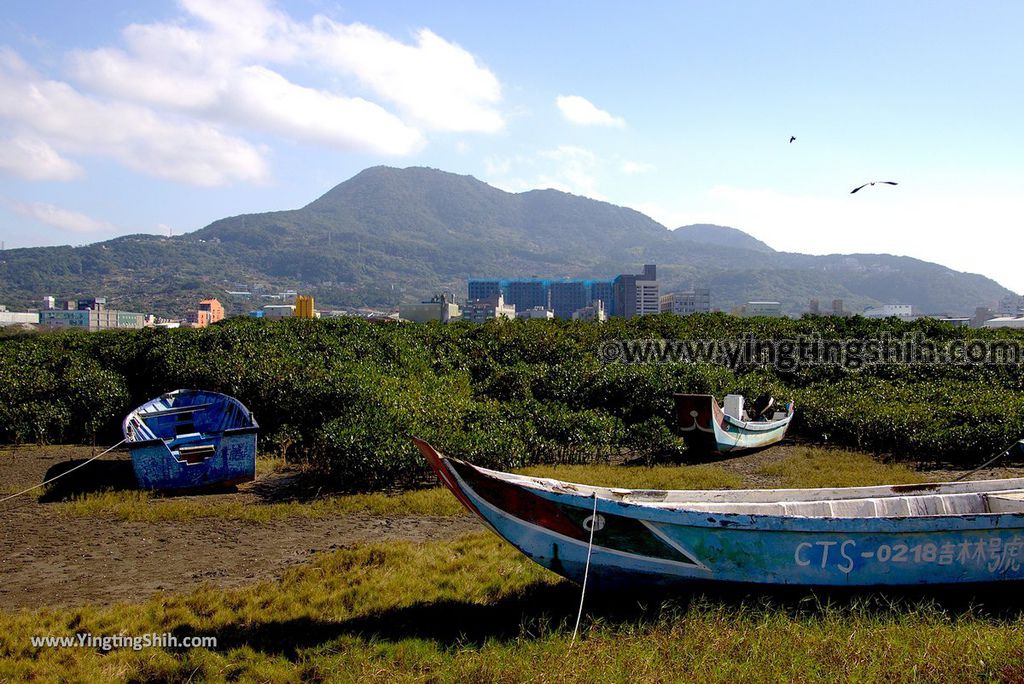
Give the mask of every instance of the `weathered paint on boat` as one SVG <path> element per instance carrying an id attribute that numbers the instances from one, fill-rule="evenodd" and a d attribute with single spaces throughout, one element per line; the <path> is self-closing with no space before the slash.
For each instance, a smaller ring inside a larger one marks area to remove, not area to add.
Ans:
<path id="1" fill-rule="evenodd" d="M 784 418 L 770 421 L 743 421 L 725 414 L 714 397 L 709 395 L 675 394 L 675 398 L 678 427 L 689 449 L 697 453 L 722 454 L 769 446 L 782 440 L 791 421 L 795 410 L 792 403 L 787 405 Z"/>
<path id="2" fill-rule="evenodd" d="M 571 580 L 582 581 L 591 526 L 594 530 L 589 582 L 620 588 L 699 581 L 812 586 L 888 586 L 992 582 L 1024 579 L 1024 479 L 939 484 L 807 490 L 667 491 L 600 488 L 492 471 L 444 456 L 419 439 L 415 442 L 446 487 L 493 530 L 534 561 Z M 926 514 L 931 509 L 981 506 L 1000 512 Z M 906 515 L 842 515 L 870 508 Z M 801 511 L 808 514 L 759 514 L 760 509 Z"/>
<path id="3" fill-rule="evenodd" d="M 149 401 L 128 414 L 123 423 L 123 432 L 132 456 L 133 468 L 140 487 L 146 489 L 173 490 L 197 489 L 215 485 L 226 486 L 253 480 L 255 476 L 255 460 L 258 425 L 249 410 L 235 398 L 219 393 L 197 390 L 176 390 Z"/>

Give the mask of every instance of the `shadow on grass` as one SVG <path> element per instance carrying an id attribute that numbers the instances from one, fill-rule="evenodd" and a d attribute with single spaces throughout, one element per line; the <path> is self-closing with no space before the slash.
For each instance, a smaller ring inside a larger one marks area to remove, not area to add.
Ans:
<path id="1" fill-rule="evenodd" d="M 111 490 L 118 491 L 137 489 L 137 483 L 131 461 L 125 459 L 95 460 L 79 468 L 88 459 L 74 459 L 53 465 L 45 472 L 44 481 L 64 475 L 73 469 L 78 468 L 75 472 L 67 475 L 47 486 L 46 491 L 37 499 L 42 503 L 47 503 L 68 500 L 80 495 Z"/>
<path id="2" fill-rule="evenodd" d="M 75 459 L 53 465 L 46 472 L 43 481 L 61 477 L 46 487 L 45 492 L 37 499 L 41 503 L 50 503 L 68 501 L 83 495 L 108 491 L 122 491 L 139 489 L 136 477 L 130 460 L 124 459 L 97 460 L 86 463 L 89 459 Z M 159 492 L 160 496 L 167 497 L 230 493 L 238 491 L 235 485 L 212 484 L 206 487 Z"/>
<path id="3" fill-rule="evenodd" d="M 218 651 L 247 646 L 259 651 L 295 660 L 303 649 L 319 647 L 349 636 L 368 642 L 393 643 L 408 639 L 430 640 L 442 648 L 478 648 L 490 641 L 507 642 L 520 638 L 530 639 L 553 633 L 570 635 L 579 605 L 580 587 L 565 581 L 556 584 L 538 583 L 488 604 L 453 600 L 424 602 L 336 622 L 308 618 L 231 626 L 209 633 L 218 638 Z M 887 618 L 896 620 L 918 613 L 942 614 L 951 619 L 1015 620 L 1024 614 L 1024 597 L 1003 587 L 983 587 L 893 591 L 726 588 L 695 585 L 693 591 L 669 593 L 661 591 L 587 593 L 582 627 L 597 622 L 607 627 L 652 625 L 684 619 L 690 610 L 718 609 L 754 617 L 782 613 L 796 619 L 815 619 L 834 611 L 849 613 L 851 619 Z M 193 627 L 176 630 L 182 636 L 194 634 Z"/>

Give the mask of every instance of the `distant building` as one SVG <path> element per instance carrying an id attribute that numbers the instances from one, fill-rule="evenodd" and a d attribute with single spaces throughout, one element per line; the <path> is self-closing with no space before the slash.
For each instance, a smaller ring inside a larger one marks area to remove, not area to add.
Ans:
<path id="1" fill-rule="evenodd" d="M 111 329 L 126 328 L 142 328 L 145 324 L 145 315 L 140 313 L 126 312 L 102 308 L 98 309 L 62 310 L 46 310 L 39 312 L 39 325 L 63 328 L 76 328 L 92 332 Z"/>
<path id="2" fill-rule="evenodd" d="M 43 298 L 43 310 L 52 310 L 56 308 L 55 299 L 53 296 L 47 296 Z"/>
<path id="3" fill-rule="evenodd" d="M 956 317 L 943 316 L 935 318 L 937 320 L 946 323 L 954 327 L 970 327 L 972 319 L 967 317 Z"/>
<path id="4" fill-rule="evenodd" d="M 630 317 L 658 312 L 660 305 L 655 265 L 645 265 L 643 274 L 631 275 L 624 274 L 610 280 L 564 280 L 533 278 L 510 279 L 506 280 L 470 278 L 468 282 L 468 300 L 484 300 L 502 294 L 507 304 L 515 306 L 518 311 L 528 310 L 538 306 L 552 310 L 557 318 L 568 319 L 576 311 L 599 299 L 603 302 L 609 315 Z"/>
<path id="5" fill-rule="evenodd" d="M 93 297 L 91 298 L 85 298 L 77 300 L 76 309 L 80 311 L 103 311 L 106 307 L 106 298 L 101 298 Z"/>
<path id="6" fill-rule="evenodd" d="M 454 302 L 449 294 L 445 293 L 434 296 L 431 300 L 429 300 L 413 304 L 400 304 L 398 315 L 399 320 L 418 323 L 423 323 L 434 321 L 445 323 L 460 318 L 461 314 L 459 305 Z"/>
<path id="7" fill-rule="evenodd" d="M 780 317 L 782 316 L 781 306 L 780 302 L 774 301 L 752 301 L 745 304 L 742 308 L 742 315 L 747 316 L 757 316 Z"/>
<path id="8" fill-rule="evenodd" d="M 975 310 L 975 314 L 971 319 L 970 325 L 974 328 L 981 328 L 985 322 L 997 317 L 997 314 L 987 307 L 977 307 Z"/>
<path id="9" fill-rule="evenodd" d="M 25 324 L 39 324 L 39 314 L 35 312 L 14 312 L 8 311 L 6 306 L 0 306 L 0 327 L 12 325 Z"/>
<path id="10" fill-rule="evenodd" d="M 810 299 L 807 313 L 814 315 L 820 315 L 820 307 L 819 300 L 815 299 Z"/>
<path id="11" fill-rule="evenodd" d="M 1009 295 L 1000 300 L 997 313 L 1002 317 L 1015 317 L 1020 315 L 1024 315 L 1024 296 L 1016 295 Z"/>
<path id="12" fill-rule="evenodd" d="M 553 310 L 540 306 L 522 311 L 518 311 L 515 317 L 522 319 L 537 319 L 550 320 L 556 318 Z"/>
<path id="13" fill-rule="evenodd" d="M 549 287 L 550 301 L 550 308 L 557 317 L 563 319 L 569 319 L 575 311 L 587 305 L 592 299 L 591 286 L 585 281 L 566 281 L 564 282 L 552 282 Z"/>
<path id="14" fill-rule="evenodd" d="M 282 304 L 280 305 L 267 305 L 262 308 L 262 318 L 270 320 L 280 320 L 286 318 L 290 318 L 294 317 L 295 307 L 291 304 Z"/>
<path id="15" fill-rule="evenodd" d="M 678 315 L 689 315 L 695 313 L 705 313 L 711 311 L 710 298 L 710 290 L 705 288 L 667 294 L 660 296 L 660 311 L 674 313 Z"/>
<path id="16" fill-rule="evenodd" d="M 604 302 L 600 299 L 596 299 L 589 305 L 584 307 L 572 313 L 572 320 L 576 320 L 605 322 L 607 318 Z"/>
<path id="17" fill-rule="evenodd" d="M 1024 315 L 1018 316 L 1004 316 L 995 318 L 988 320 L 983 323 L 983 328 L 1024 328 Z"/>
<path id="18" fill-rule="evenodd" d="M 613 281 L 613 306 L 612 315 L 627 318 L 659 313 L 660 308 L 659 287 L 656 275 L 656 265 L 645 263 L 642 274 L 623 274 L 616 277 Z"/>
<path id="19" fill-rule="evenodd" d="M 832 302 L 832 315 L 837 316 L 845 316 L 847 313 L 844 308 L 844 301 L 841 299 L 833 299 Z"/>
<path id="20" fill-rule="evenodd" d="M 298 318 L 309 319 L 318 318 L 319 316 L 315 310 L 314 305 L 314 297 L 311 295 L 298 295 L 295 300 L 295 305 L 294 316 Z"/>
<path id="21" fill-rule="evenodd" d="M 502 317 L 512 319 L 516 318 L 516 309 L 515 305 L 505 303 L 504 296 L 500 293 L 491 297 L 469 301 L 462 310 L 462 319 L 477 323 L 482 323 L 489 319 Z"/>
<path id="22" fill-rule="evenodd" d="M 204 328 L 223 319 L 226 315 L 223 307 L 217 299 L 207 299 L 201 301 L 197 310 L 188 314 L 187 320 L 191 327 L 200 328 Z"/>
<path id="23" fill-rule="evenodd" d="M 887 304 L 880 307 L 870 307 L 864 310 L 862 315 L 867 318 L 882 318 L 895 317 L 907 320 L 913 319 L 912 305 L 906 304 Z"/>

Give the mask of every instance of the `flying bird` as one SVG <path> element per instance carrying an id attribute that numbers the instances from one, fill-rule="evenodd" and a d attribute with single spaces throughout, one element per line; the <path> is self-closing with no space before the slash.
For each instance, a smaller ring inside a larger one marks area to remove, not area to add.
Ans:
<path id="1" fill-rule="evenodd" d="M 796 137 L 795 136 L 791 136 L 789 140 L 789 142 L 790 144 L 794 142 L 796 139 Z"/>
<path id="2" fill-rule="evenodd" d="M 873 186 L 877 183 L 893 185 L 894 186 L 898 185 L 898 183 L 893 181 L 876 181 L 872 182 L 866 183 L 853 189 L 850 194 L 854 194 L 865 187 L 869 186 Z"/>

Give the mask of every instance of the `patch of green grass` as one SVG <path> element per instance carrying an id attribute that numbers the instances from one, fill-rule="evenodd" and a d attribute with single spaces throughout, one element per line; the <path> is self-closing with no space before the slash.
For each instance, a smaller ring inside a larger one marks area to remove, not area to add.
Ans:
<path id="1" fill-rule="evenodd" d="M 212 517 L 250 522 L 266 522 L 288 518 L 321 518 L 354 513 L 364 513 L 381 516 L 414 516 L 431 515 L 448 516 L 461 514 L 465 510 L 450 493 L 440 488 L 416 490 L 394 495 L 378 493 L 330 496 L 310 501 L 298 501 L 271 503 L 256 503 L 232 499 L 230 495 L 163 498 L 148 492 L 134 490 L 91 493 L 57 505 L 59 511 L 70 516 L 96 516 L 128 521 L 180 521 L 203 517 Z"/>
<path id="2" fill-rule="evenodd" d="M 764 597 L 757 599 L 714 596 L 667 603 L 627 601 L 591 592 L 580 640 L 569 644 L 580 590 L 539 568 L 492 535 L 474 535 L 451 542 L 376 545 L 322 555 L 310 564 L 288 571 L 281 580 L 234 590 L 202 589 L 184 596 L 163 596 L 138 604 L 0 613 L 0 681 L 340 681 L 344 682 L 481 681 L 599 682 L 678 681 L 1020 681 L 1024 676 L 1024 620 L 1017 611 L 994 616 L 976 609 L 950 608 L 931 602 L 849 599 L 832 602 Z M 37 648 L 29 637 L 165 633 L 218 637 L 215 650 L 117 649 L 106 654 L 86 648 Z"/>
<path id="3" fill-rule="evenodd" d="M 142 491 L 129 490 L 89 493 L 58 505 L 58 511 L 70 516 L 97 516 L 129 521 L 149 522 L 213 517 L 251 522 L 266 522 L 287 518 L 320 518 L 353 513 L 392 517 L 433 515 L 448 516 L 463 514 L 465 510 L 447 489 L 436 487 L 431 489 L 411 490 L 396 494 L 374 493 L 325 496 L 314 500 L 273 503 L 252 502 L 228 495 L 165 497 Z M 716 489 L 741 487 L 743 483 L 739 476 L 714 466 L 650 467 L 589 465 L 585 466 L 538 466 L 518 472 L 538 477 L 547 477 L 587 484 L 632 488 L 675 489 Z"/>
<path id="4" fill-rule="evenodd" d="M 536 477 L 550 478 L 587 485 L 636 489 L 732 489 L 744 487 L 742 476 L 712 465 L 662 466 L 566 465 L 542 465 L 519 470 L 515 472 Z"/>
<path id="5" fill-rule="evenodd" d="M 807 488 L 861 486 L 888 484 L 909 484 L 923 482 L 927 480 L 919 473 L 903 465 L 881 463 L 865 453 L 834 449 L 822 449 L 807 447 L 794 447 L 793 453 L 780 462 L 763 466 L 761 474 L 782 478 L 782 488 Z"/>

